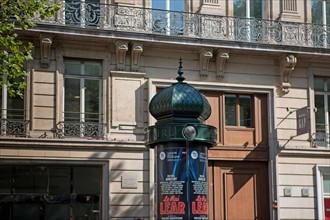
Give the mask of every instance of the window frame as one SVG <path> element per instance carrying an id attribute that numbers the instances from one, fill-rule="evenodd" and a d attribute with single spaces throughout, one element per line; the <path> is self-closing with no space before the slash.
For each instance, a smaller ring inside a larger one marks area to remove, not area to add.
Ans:
<path id="1" fill-rule="evenodd" d="M 316 165 L 316 170 L 317 188 L 317 205 L 318 219 L 324 219 L 325 214 L 324 205 L 324 198 L 323 185 L 323 176 L 326 175 L 330 175 L 330 166 L 328 165 Z M 330 195 L 326 197 L 326 198 L 330 198 Z"/>
<path id="2" fill-rule="evenodd" d="M 316 140 L 317 131 L 316 126 L 317 128 L 317 121 L 316 117 L 318 109 L 317 110 L 316 103 L 316 95 L 323 96 L 324 113 L 323 117 L 324 121 L 325 141 L 324 145 L 317 145 L 317 141 L 315 141 L 315 144 L 319 147 L 323 147 L 327 148 L 330 147 L 330 113 L 329 115 L 330 109 L 329 110 L 330 102 L 329 104 L 330 96 L 330 88 L 327 88 L 328 85 L 330 85 L 330 78 L 328 77 L 318 76 L 314 76 L 313 80 L 313 84 L 314 85 L 315 81 L 316 79 L 320 79 L 324 80 L 323 91 L 317 90 L 316 91 L 315 86 L 314 86 L 313 87 L 314 91 L 314 106 L 315 110 L 314 117 L 314 128 L 315 140 Z"/>
<path id="3" fill-rule="evenodd" d="M 77 59 L 68 57 L 63 59 L 63 68 L 62 101 L 62 110 L 61 115 L 63 124 L 59 128 L 60 132 L 60 136 L 94 137 L 101 138 L 105 135 L 104 130 L 105 125 L 104 122 L 103 95 L 103 64 L 102 60 L 96 59 Z M 65 106 L 66 100 L 66 88 L 65 79 L 70 79 L 79 80 L 79 112 L 71 112 L 71 114 L 79 114 L 79 120 L 66 120 L 65 115 L 67 111 L 65 111 L 66 105 Z M 93 80 L 98 81 L 99 87 L 99 98 L 98 109 L 99 109 L 97 121 L 86 121 L 86 114 L 94 114 L 92 113 L 87 113 L 86 110 L 85 99 L 86 101 L 85 84 L 85 80 Z M 65 74 L 65 65 L 66 61 L 72 62 L 73 61 L 79 62 L 80 70 L 80 74 Z M 98 63 L 100 72 L 98 76 L 88 75 L 85 74 L 85 62 Z M 86 126 L 89 126 L 89 128 L 85 129 Z M 85 132 L 90 132 L 86 135 Z M 79 133 L 76 132 L 79 130 Z M 79 126 L 80 128 L 76 127 Z"/>
<path id="4" fill-rule="evenodd" d="M 255 126 L 253 122 L 254 122 L 254 107 L 253 109 L 254 103 L 254 96 L 250 94 L 245 94 L 241 93 L 239 94 L 229 93 L 225 93 L 223 94 L 224 100 L 224 122 L 224 126 L 227 127 L 247 128 L 254 128 Z M 251 126 L 241 126 L 241 112 L 240 97 L 243 97 L 241 96 L 246 96 L 250 97 L 250 122 Z M 226 95 L 234 95 L 236 96 L 235 101 L 236 99 L 235 110 L 235 118 L 236 120 L 235 125 L 227 125 L 226 114 Z"/>
<path id="5" fill-rule="evenodd" d="M 0 92 L 1 93 L 0 102 L 0 135 L 6 135 L 25 136 L 29 136 L 29 125 L 30 121 L 26 118 L 28 118 L 26 109 L 27 99 L 26 95 L 27 93 L 27 86 L 25 86 L 24 93 L 22 98 L 17 95 L 14 97 L 10 97 L 7 87 L 4 83 Z M 10 100 L 15 101 L 19 101 L 19 105 L 23 108 L 13 109 L 8 109 L 8 104 Z M 7 126 L 14 128 L 8 133 Z M 4 75 L 3 80 L 6 81 L 8 76 Z M 24 77 L 23 81 L 27 82 L 27 77 Z"/>

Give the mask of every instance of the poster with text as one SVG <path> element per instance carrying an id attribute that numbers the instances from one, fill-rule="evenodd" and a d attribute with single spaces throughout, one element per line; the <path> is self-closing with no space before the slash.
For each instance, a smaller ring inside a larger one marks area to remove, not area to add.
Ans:
<path id="1" fill-rule="evenodd" d="M 158 145 L 156 148 L 156 166 L 157 190 L 156 195 L 157 205 L 156 210 L 157 219 L 166 220 L 180 220 L 207 219 L 207 148 L 202 146 L 195 146 L 183 147 L 178 144 L 169 143 L 169 144 Z"/>

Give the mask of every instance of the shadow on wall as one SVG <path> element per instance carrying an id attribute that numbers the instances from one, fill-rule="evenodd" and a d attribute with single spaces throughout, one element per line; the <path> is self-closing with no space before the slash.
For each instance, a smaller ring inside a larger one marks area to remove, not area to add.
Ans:
<path id="1" fill-rule="evenodd" d="M 146 148 L 146 151 L 120 152 L 98 152 L 93 154 L 91 158 L 94 159 L 105 159 L 109 161 L 109 174 L 108 172 L 109 179 L 102 184 L 107 184 L 109 181 L 109 188 L 108 190 L 109 194 L 108 201 L 109 206 L 108 213 L 109 219 L 136 220 L 141 220 L 150 219 L 150 192 L 153 192 L 153 187 L 150 189 L 149 172 L 149 152 Z"/>

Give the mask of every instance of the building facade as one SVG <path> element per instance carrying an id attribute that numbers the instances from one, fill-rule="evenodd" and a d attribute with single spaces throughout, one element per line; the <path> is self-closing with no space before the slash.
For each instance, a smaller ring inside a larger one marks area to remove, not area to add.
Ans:
<path id="1" fill-rule="evenodd" d="M 24 100 L 8 96 L 5 86 L 1 89 L 0 184 L 0 219 L 135 219 L 154 219 L 154 151 L 144 146 L 145 128 L 155 123 L 148 111 L 149 100 L 160 90 L 171 85 L 177 76 L 179 58 L 183 59 L 183 71 L 187 82 L 203 93 L 211 105 L 212 113 L 206 123 L 217 127 L 218 145 L 209 150 L 209 219 L 330 219 L 330 25 L 330 2 L 325 0 L 139 0 L 57 0 L 62 9 L 52 18 L 47 20 L 35 19 L 36 27 L 27 31 L 16 30 L 22 39 L 34 43 L 34 60 L 27 64 L 26 92 Z"/>

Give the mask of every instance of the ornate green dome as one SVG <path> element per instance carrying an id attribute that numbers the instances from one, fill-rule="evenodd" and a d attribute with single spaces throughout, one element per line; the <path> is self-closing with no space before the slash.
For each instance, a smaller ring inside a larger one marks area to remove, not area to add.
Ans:
<path id="1" fill-rule="evenodd" d="M 180 75 L 176 78 L 178 82 L 173 84 L 169 87 L 162 90 L 153 97 L 149 105 L 149 110 L 152 116 L 158 120 L 157 124 L 158 123 L 171 122 L 187 122 L 202 123 L 209 117 L 211 113 L 211 109 L 210 105 L 205 97 L 197 90 L 191 86 L 184 82 L 182 82 L 186 79 L 182 76 L 182 62 L 180 58 L 178 74 Z"/>

